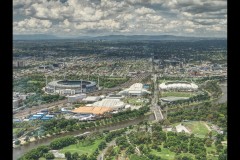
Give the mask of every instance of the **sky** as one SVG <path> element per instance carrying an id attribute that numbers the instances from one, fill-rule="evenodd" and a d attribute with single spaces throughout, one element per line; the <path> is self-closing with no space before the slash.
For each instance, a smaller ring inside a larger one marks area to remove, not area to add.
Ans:
<path id="1" fill-rule="evenodd" d="M 46 34 L 60 36 L 91 36 L 114 35 L 167 35 L 186 36 L 209 37 L 227 37 L 227 0 L 13 0 L 13 34 Z"/>

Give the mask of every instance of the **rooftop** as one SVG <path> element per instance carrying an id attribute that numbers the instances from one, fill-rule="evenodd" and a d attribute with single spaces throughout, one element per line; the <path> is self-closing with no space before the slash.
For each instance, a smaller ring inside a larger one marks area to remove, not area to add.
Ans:
<path id="1" fill-rule="evenodd" d="M 112 108 L 108 107 L 81 107 L 77 108 L 71 111 L 74 113 L 86 113 L 90 114 L 88 113 L 95 114 L 104 114 L 104 113 L 112 111 Z"/>

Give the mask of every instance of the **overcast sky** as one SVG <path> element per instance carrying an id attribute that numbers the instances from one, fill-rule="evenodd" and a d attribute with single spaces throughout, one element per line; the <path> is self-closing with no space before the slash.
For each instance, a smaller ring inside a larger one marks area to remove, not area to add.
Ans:
<path id="1" fill-rule="evenodd" d="M 227 0 L 13 0 L 13 34 L 48 34 L 60 36 L 79 36 L 83 35 L 92 36 L 120 34 L 123 35 L 138 35 L 136 34 L 161 35 L 165 34 L 173 35 L 188 36 L 227 37 Z"/>

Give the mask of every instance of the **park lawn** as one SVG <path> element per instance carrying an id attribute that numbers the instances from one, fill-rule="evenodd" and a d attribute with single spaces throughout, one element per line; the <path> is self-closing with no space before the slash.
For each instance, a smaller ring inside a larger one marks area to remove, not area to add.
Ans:
<path id="1" fill-rule="evenodd" d="M 215 144 L 214 146 L 214 142 L 211 147 L 208 147 L 204 146 L 206 147 L 207 155 L 207 159 L 214 160 L 218 160 L 218 156 L 216 156 L 209 152 L 214 151 L 215 151 L 216 155 L 217 154 Z"/>
<path id="2" fill-rule="evenodd" d="M 162 96 L 160 97 L 166 97 L 170 96 L 179 97 L 190 97 L 196 95 L 194 93 L 184 92 L 162 92 Z"/>
<path id="3" fill-rule="evenodd" d="M 52 160 L 67 160 L 64 158 L 55 158 Z M 37 160 L 46 160 L 46 158 L 42 157 Z"/>
<path id="4" fill-rule="evenodd" d="M 98 145 L 104 140 L 102 139 L 97 139 L 99 140 L 95 140 L 93 143 L 93 144 L 87 146 L 83 146 L 83 144 L 79 143 L 80 144 L 75 144 L 65 147 L 59 151 L 61 152 L 59 153 L 64 153 L 68 151 L 71 153 L 77 152 L 79 155 L 84 154 L 90 154 L 94 153 L 94 152 L 98 147 Z"/>
<path id="5" fill-rule="evenodd" d="M 207 155 L 207 159 L 210 160 L 218 160 L 218 156 L 211 155 Z"/>
<path id="6" fill-rule="evenodd" d="M 26 82 L 28 83 L 26 84 L 40 84 L 44 83 L 44 81 L 40 81 L 30 80 Z"/>
<path id="7" fill-rule="evenodd" d="M 206 147 L 205 145 L 207 153 L 211 153 L 209 152 L 214 151 L 216 152 L 216 149 L 214 143 L 213 143 L 211 147 Z"/>
<path id="8" fill-rule="evenodd" d="M 145 160 L 145 157 L 141 156 L 141 157 L 135 154 L 133 154 L 130 156 L 130 160 Z"/>
<path id="9" fill-rule="evenodd" d="M 19 131 L 23 129 L 24 128 L 13 128 L 13 134 L 14 134 Z"/>
<path id="10" fill-rule="evenodd" d="M 206 127 L 204 123 L 206 122 L 198 121 L 191 121 L 189 122 L 183 122 L 183 125 L 189 129 L 194 135 L 195 133 L 195 136 L 200 138 L 204 138 L 207 133 L 209 133 L 209 131 L 207 127 Z"/>
<path id="11" fill-rule="evenodd" d="M 126 80 L 128 78 L 116 77 L 110 77 L 106 79 L 115 80 Z"/>
<path id="12" fill-rule="evenodd" d="M 143 105 L 144 103 L 144 101 L 143 103 L 141 98 L 138 102 L 138 99 L 140 98 L 135 99 L 137 98 L 129 98 L 125 100 L 126 102 L 126 103 L 134 105 Z"/>
<path id="13" fill-rule="evenodd" d="M 168 149 L 167 148 L 163 148 L 161 144 L 161 152 L 159 152 L 155 150 L 151 150 L 150 154 L 151 153 L 157 156 L 159 156 L 163 159 L 172 160 L 174 160 L 175 154 L 176 153 L 172 152 Z"/>

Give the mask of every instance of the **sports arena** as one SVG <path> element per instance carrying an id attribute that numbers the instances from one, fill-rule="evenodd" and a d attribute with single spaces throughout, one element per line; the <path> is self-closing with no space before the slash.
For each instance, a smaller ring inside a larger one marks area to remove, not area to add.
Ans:
<path id="1" fill-rule="evenodd" d="M 53 81 L 47 84 L 47 86 L 45 88 L 45 92 L 50 93 L 57 93 L 61 95 L 70 95 L 82 93 L 88 93 L 96 90 L 97 88 L 97 87 L 96 83 L 92 81 L 78 80 L 56 80 L 58 81 Z"/>
<path id="2" fill-rule="evenodd" d="M 168 91 L 172 90 L 179 91 L 196 91 L 198 90 L 198 86 L 196 84 L 187 82 L 165 82 L 167 83 L 163 83 L 159 85 L 159 88 L 162 90 Z"/>

